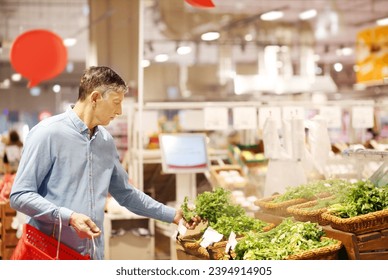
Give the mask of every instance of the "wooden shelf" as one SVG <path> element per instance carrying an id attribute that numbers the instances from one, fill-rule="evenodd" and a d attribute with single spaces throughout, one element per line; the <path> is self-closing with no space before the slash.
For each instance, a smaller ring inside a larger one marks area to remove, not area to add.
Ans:
<path id="1" fill-rule="evenodd" d="M 11 225 L 13 218 L 16 214 L 15 210 L 11 208 L 8 202 L 0 202 L 0 259 L 4 260 L 8 260 L 11 256 L 15 247 L 16 247 L 18 240 L 16 236 L 16 230 L 12 229 Z"/>

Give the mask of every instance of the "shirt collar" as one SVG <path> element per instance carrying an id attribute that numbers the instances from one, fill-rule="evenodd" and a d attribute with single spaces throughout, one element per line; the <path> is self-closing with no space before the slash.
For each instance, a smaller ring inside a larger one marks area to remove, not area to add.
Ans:
<path id="1" fill-rule="evenodd" d="M 66 111 L 67 114 L 72 122 L 76 128 L 78 132 L 82 134 L 89 131 L 87 126 L 86 125 L 78 116 L 74 111 L 74 109 L 73 111 L 74 105 L 70 105 Z M 98 131 L 98 126 L 97 126 L 94 131 L 94 136 Z"/>

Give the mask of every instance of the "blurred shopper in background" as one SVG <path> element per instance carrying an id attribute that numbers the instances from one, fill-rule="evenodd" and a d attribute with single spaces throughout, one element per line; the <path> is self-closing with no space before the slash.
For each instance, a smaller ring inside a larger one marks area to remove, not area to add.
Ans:
<path id="1" fill-rule="evenodd" d="M 10 130 L 9 133 L 8 141 L 4 149 L 3 161 L 4 165 L 4 173 L 9 174 L 15 174 L 18 168 L 21 156 L 23 145 L 23 144 L 20 139 L 20 137 L 17 131 L 15 130 Z"/>

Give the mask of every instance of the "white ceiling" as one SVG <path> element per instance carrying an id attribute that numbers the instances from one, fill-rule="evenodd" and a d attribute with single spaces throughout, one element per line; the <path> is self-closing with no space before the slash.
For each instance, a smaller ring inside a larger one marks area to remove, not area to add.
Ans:
<path id="1" fill-rule="evenodd" d="M 0 0 L 0 39 L 3 44 L 3 51 L 0 55 L 0 60 L 8 60 L 9 51 L 15 38 L 24 32 L 34 29 L 47 29 L 57 34 L 62 38 L 73 37 L 77 37 L 78 43 L 74 48 L 68 48 L 68 58 L 73 61 L 85 60 L 85 54 L 87 49 L 88 27 L 88 9 L 87 0 Z"/>
<path id="2" fill-rule="evenodd" d="M 216 8 L 206 9 L 193 8 L 182 0 L 143 0 L 145 9 L 145 25 L 144 38 L 146 42 L 152 42 L 153 53 L 150 51 L 149 44 L 145 45 L 145 56 L 150 59 L 158 52 L 168 52 L 173 55 L 171 59 L 183 63 L 217 63 L 217 44 L 200 44 L 198 50 L 187 56 L 181 57 L 174 54 L 177 42 L 183 39 L 188 39 L 194 47 L 195 36 L 201 31 L 219 28 L 223 30 L 224 34 L 232 36 L 235 26 L 243 26 L 237 29 L 251 28 L 256 34 L 265 31 L 267 25 L 258 19 L 259 15 L 270 10 L 281 10 L 286 14 L 279 22 L 297 31 L 309 25 L 312 31 L 316 30 L 319 21 L 324 19 L 324 15 L 332 11 L 338 16 L 338 32 L 323 39 L 314 38 L 315 52 L 321 55 L 321 59 L 330 63 L 336 60 L 345 60 L 351 64 L 354 60 L 354 56 L 338 57 L 334 51 L 340 46 L 354 46 L 357 32 L 365 28 L 376 25 L 374 20 L 388 16 L 388 0 L 238 0 L 213 0 Z M 2 43 L 2 51 L 0 55 L 0 61 L 7 61 L 11 44 L 16 37 L 27 30 L 41 28 L 50 29 L 63 38 L 70 37 L 75 37 L 79 40 L 76 46 L 68 48 L 68 55 L 69 61 L 84 62 L 88 46 L 88 0 L 0 0 L 0 39 Z M 237 61 L 254 62 L 257 58 L 257 44 L 250 42 L 243 45 L 233 37 L 232 42 L 237 42 L 232 54 Z M 299 12 L 313 8 L 318 11 L 318 16 L 307 23 L 302 23 L 298 18 Z M 291 42 L 296 42 L 303 39 L 299 32 L 292 34 Z M 182 31 L 182 26 L 187 27 L 184 33 L 175 32 L 173 36 L 166 36 L 161 32 L 164 30 L 171 35 L 171 31 Z M 265 39 L 271 39 L 275 45 L 279 34 L 270 34 Z M 257 37 L 255 42 L 262 43 L 268 43 Z M 190 19 L 190 24 L 184 21 Z M 161 13 L 160 7 L 164 9 Z M 111 16 L 114 17 L 114 10 Z"/>
<path id="3" fill-rule="evenodd" d="M 169 0 L 153 1 L 149 0 L 145 14 L 146 28 L 144 35 L 145 41 L 153 41 L 153 48 L 156 49 L 155 45 L 169 45 L 169 54 L 173 53 L 171 49 L 175 50 L 176 42 L 169 42 L 160 34 L 160 30 L 165 30 L 164 34 L 170 34 L 169 39 L 179 40 L 185 37 L 191 40 L 204 31 L 223 30 L 225 34 L 218 42 L 234 42 L 238 47 L 234 49 L 234 56 L 237 61 L 251 62 L 257 60 L 257 43 L 264 45 L 281 43 L 282 39 L 278 38 L 290 36 L 289 34 L 283 34 L 273 25 L 280 24 L 293 31 L 292 38 L 286 38 L 287 42 L 295 44 L 306 39 L 301 36 L 306 27 L 310 27 L 312 38 L 307 38 L 314 47 L 316 53 L 320 55 L 323 62 L 333 63 L 340 59 L 345 62 L 352 63 L 355 59 L 354 55 L 343 57 L 336 56 L 336 49 L 342 46 L 354 48 L 357 34 L 361 30 L 376 25 L 375 20 L 388 16 L 388 0 L 269 0 L 265 1 L 255 0 L 212 0 L 216 7 L 208 9 L 200 9 L 184 4 L 184 0 Z M 216 62 L 217 56 L 217 48 L 209 48 L 209 44 L 202 44 L 202 53 L 196 54 L 197 58 L 192 55 L 184 58 L 192 63 Z M 267 23 L 260 20 L 259 15 L 272 10 L 284 11 L 284 17 L 275 23 Z M 330 14 L 337 20 L 337 25 L 333 25 L 335 32 L 327 32 L 325 37 L 319 36 L 318 28 L 324 26 L 326 30 L 331 28 L 328 18 Z M 299 13 L 311 9 L 316 9 L 318 14 L 315 18 L 302 22 L 298 17 Z M 241 45 L 242 41 L 237 35 L 241 38 L 242 32 L 253 33 L 253 42 L 246 42 L 244 49 Z M 159 46 L 164 50 L 166 47 Z M 267 34 L 263 37 L 263 33 Z"/>

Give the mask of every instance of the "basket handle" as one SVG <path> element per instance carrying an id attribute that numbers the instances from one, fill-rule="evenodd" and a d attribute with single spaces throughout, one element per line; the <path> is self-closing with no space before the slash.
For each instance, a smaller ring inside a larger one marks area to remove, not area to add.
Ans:
<path id="1" fill-rule="evenodd" d="M 61 239 L 62 225 L 62 220 L 61 216 L 60 211 L 58 211 L 59 223 L 59 227 L 58 242 L 56 256 L 56 258 L 54 259 L 59 260 L 60 243 Z"/>
<path id="2" fill-rule="evenodd" d="M 96 259 L 96 249 L 95 240 L 93 236 L 92 235 L 92 240 L 91 238 L 92 241 L 93 249 L 93 253 L 92 256 L 93 254 L 93 259 Z"/>
<path id="3" fill-rule="evenodd" d="M 56 254 L 56 260 L 59 260 L 60 242 L 61 240 L 62 224 L 62 220 L 61 216 L 60 211 L 58 211 L 59 223 L 59 227 L 58 242 Z M 95 241 L 93 236 L 92 236 L 93 254 L 93 259 L 95 259 L 96 249 Z"/>

